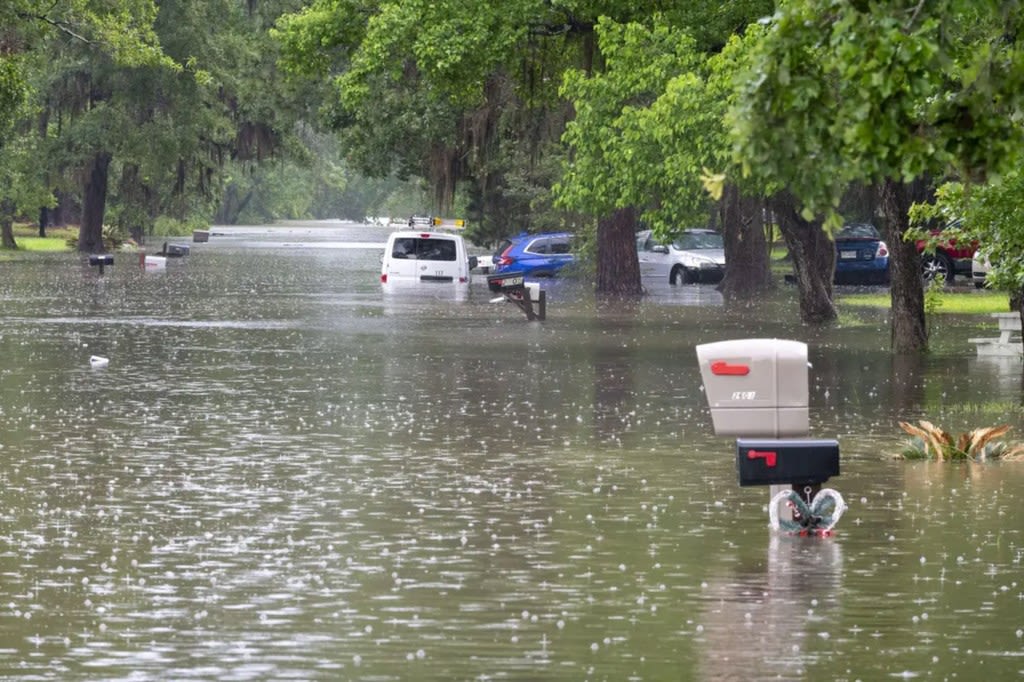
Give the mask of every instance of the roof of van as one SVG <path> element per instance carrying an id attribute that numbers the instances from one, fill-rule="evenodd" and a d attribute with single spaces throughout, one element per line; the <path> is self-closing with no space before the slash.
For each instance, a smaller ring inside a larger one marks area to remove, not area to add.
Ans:
<path id="1" fill-rule="evenodd" d="M 439 238 L 462 239 L 461 235 L 455 234 L 448 232 L 435 232 L 416 230 L 405 230 L 393 232 L 389 235 L 389 239 L 397 237 L 428 238 Z"/>

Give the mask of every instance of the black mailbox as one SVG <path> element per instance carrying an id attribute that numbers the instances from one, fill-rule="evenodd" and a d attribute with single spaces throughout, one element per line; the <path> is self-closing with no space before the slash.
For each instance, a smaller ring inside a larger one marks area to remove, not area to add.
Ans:
<path id="1" fill-rule="evenodd" d="M 89 262 L 90 266 L 98 266 L 99 273 L 102 275 L 104 272 L 105 265 L 112 265 L 114 262 L 114 258 L 112 254 L 91 254 L 89 257 Z"/>
<path id="2" fill-rule="evenodd" d="M 165 244 L 165 255 L 168 257 L 181 257 L 188 256 L 190 252 L 190 248 L 188 245 L 178 244 Z"/>
<path id="3" fill-rule="evenodd" d="M 524 273 L 520 272 L 509 272 L 511 273 L 492 274 L 487 276 L 487 282 L 490 290 L 508 294 L 517 292 L 521 294 L 525 289 Z"/>
<path id="4" fill-rule="evenodd" d="M 839 443 L 834 440 L 810 440 L 737 439 L 737 466 L 740 486 L 789 484 L 798 485 L 815 485 L 825 482 L 828 478 L 839 475 Z"/>

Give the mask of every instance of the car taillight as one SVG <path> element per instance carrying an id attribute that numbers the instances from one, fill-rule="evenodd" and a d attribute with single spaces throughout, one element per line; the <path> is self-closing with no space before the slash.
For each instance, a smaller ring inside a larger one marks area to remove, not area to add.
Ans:
<path id="1" fill-rule="evenodd" d="M 498 260 L 497 265 L 500 266 L 505 266 L 511 264 L 514 260 L 508 255 L 512 248 L 510 245 L 502 253 Z"/>
<path id="2" fill-rule="evenodd" d="M 387 274 L 382 274 L 381 277 L 381 282 L 383 283 L 387 283 Z"/>
<path id="3" fill-rule="evenodd" d="M 880 241 L 876 250 L 875 258 L 879 258 L 888 256 L 888 249 L 885 243 Z"/>

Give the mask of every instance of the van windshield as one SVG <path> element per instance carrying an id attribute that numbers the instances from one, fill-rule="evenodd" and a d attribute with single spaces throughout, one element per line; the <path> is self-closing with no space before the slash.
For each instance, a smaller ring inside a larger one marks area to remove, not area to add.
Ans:
<path id="1" fill-rule="evenodd" d="M 394 239 L 391 257 L 398 259 L 410 259 L 440 261 L 456 261 L 456 242 L 451 239 L 408 237 Z"/>

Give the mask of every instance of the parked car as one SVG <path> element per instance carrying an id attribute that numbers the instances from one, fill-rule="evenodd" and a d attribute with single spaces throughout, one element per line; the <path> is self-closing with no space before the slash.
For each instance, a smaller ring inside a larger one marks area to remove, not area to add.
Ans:
<path id="1" fill-rule="evenodd" d="M 574 262 L 574 256 L 572 252 L 572 234 L 567 232 L 551 232 L 535 234 L 520 234 L 506 239 L 495 254 L 493 273 L 522 272 L 528 278 L 554 277 L 559 270 Z"/>
<path id="2" fill-rule="evenodd" d="M 410 231 L 398 231 L 389 236 L 382 259 L 381 280 L 382 284 L 434 282 L 465 284 L 469 282 L 469 271 L 476 266 L 476 257 L 468 257 L 463 238 L 459 235 L 445 233 Z"/>
<path id="3" fill-rule="evenodd" d="M 988 273 L 990 269 L 990 262 L 988 256 L 981 249 L 975 251 L 971 266 L 972 278 L 974 286 L 979 289 L 985 287 Z"/>
<path id="4" fill-rule="evenodd" d="M 853 283 L 886 284 L 889 280 L 889 249 L 875 226 L 868 223 L 854 223 L 845 225 L 834 236 L 837 254 L 834 282 L 838 284 Z"/>
<path id="5" fill-rule="evenodd" d="M 941 274 L 947 283 L 953 283 L 956 274 L 961 273 L 967 275 L 971 273 L 971 265 L 978 243 L 965 244 L 954 239 L 939 242 L 932 254 L 925 251 L 929 241 L 921 239 L 916 242 L 917 250 L 921 256 L 922 268 L 922 275 L 926 281 L 931 281 Z M 933 239 L 941 236 L 942 232 L 941 228 L 929 230 Z M 959 221 L 954 221 L 950 226 L 956 226 Z"/>
<path id="6" fill-rule="evenodd" d="M 636 242 L 641 275 L 668 282 L 672 285 L 703 282 L 718 282 L 724 277 L 725 267 L 725 260 L 722 236 L 713 230 L 705 229 L 687 229 L 670 244 L 662 244 L 655 240 L 651 231 L 647 230 L 637 233 Z"/>

